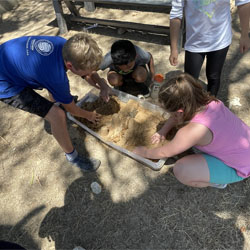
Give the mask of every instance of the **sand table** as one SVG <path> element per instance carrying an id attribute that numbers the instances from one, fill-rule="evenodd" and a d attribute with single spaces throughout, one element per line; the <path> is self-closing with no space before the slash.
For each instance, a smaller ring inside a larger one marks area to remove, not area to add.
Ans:
<path id="1" fill-rule="evenodd" d="M 87 102 L 82 104 L 82 108 L 89 111 L 95 111 L 102 115 L 101 122 L 94 127 L 94 124 L 83 118 L 76 117 L 79 121 L 97 133 L 106 141 L 112 142 L 121 147 L 131 151 L 133 150 L 135 146 L 146 146 L 150 148 L 156 147 L 160 145 L 151 145 L 151 137 L 155 132 L 161 128 L 165 121 L 159 112 L 153 112 L 146 109 L 142 107 L 139 103 L 134 100 L 130 100 L 126 103 L 122 102 L 116 97 L 112 97 L 108 103 L 106 103 L 100 98 L 93 102 Z"/>

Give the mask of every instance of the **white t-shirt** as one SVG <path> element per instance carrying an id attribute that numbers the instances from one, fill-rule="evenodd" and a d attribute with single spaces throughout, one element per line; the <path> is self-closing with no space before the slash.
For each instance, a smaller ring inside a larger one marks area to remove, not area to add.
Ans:
<path id="1" fill-rule="evenodd" d="M 186 29 L 186 37 L 185 50 L 192 52 L 207 52 L 219 50 L 224 48 L 230 45 L 232 40 L 231 20 L 230 5 L 230 0 L 172 0 L 172 8 L 170 14 L 170 19 L 178 18 L 182 20 L 183 13 L 183 9 L 185 13 Z M 250 0 L 235 0 L 236 7 L 237 6 L 247 3 L 250 3 Z"/>

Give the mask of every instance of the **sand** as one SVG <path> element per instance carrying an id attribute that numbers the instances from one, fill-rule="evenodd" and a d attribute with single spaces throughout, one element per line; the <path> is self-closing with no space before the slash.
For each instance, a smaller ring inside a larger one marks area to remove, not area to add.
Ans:
<path id="1" fill-rule="evenodd" d="M 97 133 L 105 140 L 116 144 L 121 147 L 131 151 L 137 146 L 145 146 L 151 148 L 158 146 L 151 143 L 151 136 L 161 128 L 165 121 L 160 112 L 153 112 L 142 107 L 138 102 L 134 100 L 130 100 L 126 103 L 122 102 L 116 97 L 112 97 L 108 103 L 105 103 L 102 99 L 98 98 L 96 101 L 83 103 L 82 108 L 89 111 L 95 111 L 102 115 L 100 122 L 96 125 L 83 118 L 76 118 L 81 122 L 88 127 Z"/>

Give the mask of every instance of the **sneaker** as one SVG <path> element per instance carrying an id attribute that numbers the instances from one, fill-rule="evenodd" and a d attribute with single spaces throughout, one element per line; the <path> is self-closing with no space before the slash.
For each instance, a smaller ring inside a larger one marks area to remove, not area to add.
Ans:
<path id="1" fill-rule="evenodd" d="M 97 159 L 91 158 L 82 158 L 78 156 L 72 161 L 70 161 L 73 165 L 83 170 L 84 171 L 88 172 L 92 172 L 96 171 L 99 167 L 101 163 L 101 161 Z"/>
<path id="2" fill-rule="evenodd" d="M 226 188 L 227 186 L 227 184 L 222 184 L 210 183 L 210 186 L 215 188 L 222 189 Z"/>

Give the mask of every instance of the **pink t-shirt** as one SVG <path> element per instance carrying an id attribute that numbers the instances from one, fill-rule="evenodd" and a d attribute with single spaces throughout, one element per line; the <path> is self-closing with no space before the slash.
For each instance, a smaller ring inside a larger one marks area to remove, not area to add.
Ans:
<path id="1" fill-rule="evenodd" d="M 203 146 L 195 146 L 200 150 L 219 159 L 232 168 L 236 169 L 238 175 L 244 178 L 250 176 L 250 127 L 248 126 L 228 109 L 221 101 L 217 102 L 213 101 L 209 103 L 204 111 L 194 116 L 191 122 L 202 124 L 211 130 L 213 137 L 212 141 L 209 145 Z"/>

